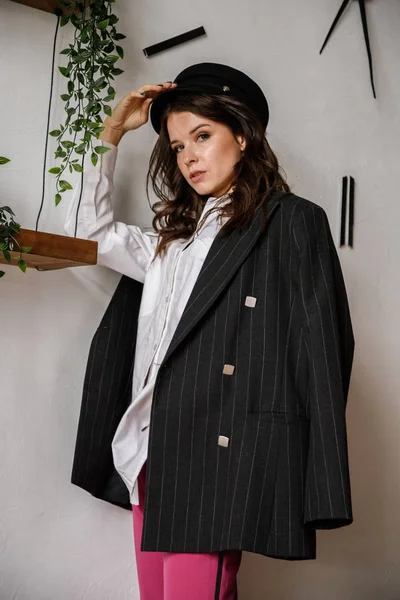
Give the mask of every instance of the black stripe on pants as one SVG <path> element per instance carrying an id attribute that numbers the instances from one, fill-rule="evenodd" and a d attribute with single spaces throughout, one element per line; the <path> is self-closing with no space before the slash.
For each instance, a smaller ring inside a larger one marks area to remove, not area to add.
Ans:
<path id="1" fill-rule="evenodd" d="M 215 595 L 214 600 L 219 600 L 220 595 L 221 581 L 222 576 L 223 556 L 223 551 L 220 551 L 219 554 L 218 565 L 216 583 Z"/>

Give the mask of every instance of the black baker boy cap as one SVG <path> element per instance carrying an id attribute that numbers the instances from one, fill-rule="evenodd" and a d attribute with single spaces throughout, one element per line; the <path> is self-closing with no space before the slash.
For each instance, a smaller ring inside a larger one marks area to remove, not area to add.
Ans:
<path id="1" fill-rule="evenodd" d="M 266 130 L 269 118 L 269 107 L 265 96 L 258 84 L 247 75 L 241 71 L 227 65 L 216 63 L 205 63 L 194 64 L 186 68 L 175 78 L 174 82 L 178 84 L 176 88 L 163 92 L 156 97 L 151 104 L 150 117 L 153 128 L 159 135 L 161 128 L 161 121 L 162 115 L 167 106 L 180 94 L 187 92 L 194 92 L 221 95 L 228 95 L 242 102 L 251 108 Z"/>

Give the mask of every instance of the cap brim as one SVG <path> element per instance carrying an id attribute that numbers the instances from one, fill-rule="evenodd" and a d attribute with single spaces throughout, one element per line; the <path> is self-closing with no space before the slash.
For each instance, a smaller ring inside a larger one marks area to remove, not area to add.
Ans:
<path id="1" fill-rule="evenodd" d="M 207 91 L 203 85 L 196 85 L 186 86 L 178 84 L 176 88 L 163 92 L 156 97 L 151 104 L 150 111 L 150 119 L 153 127 L 158 134 L 160 133 L 161 125 L 161 118 L 164 111 L 169 104 L 179 95 L 186 93 L 207 93 Z"/>

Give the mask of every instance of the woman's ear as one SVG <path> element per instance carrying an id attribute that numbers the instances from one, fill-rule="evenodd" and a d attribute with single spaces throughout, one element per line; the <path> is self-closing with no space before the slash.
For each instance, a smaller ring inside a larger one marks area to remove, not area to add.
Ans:
<path id="1" fill-rule="evenodd" d="M 246 139 L 242 136 L 238 136 L 237 140 L 240 146 L 242 152 L 244 151 L 247 145 Z"/>

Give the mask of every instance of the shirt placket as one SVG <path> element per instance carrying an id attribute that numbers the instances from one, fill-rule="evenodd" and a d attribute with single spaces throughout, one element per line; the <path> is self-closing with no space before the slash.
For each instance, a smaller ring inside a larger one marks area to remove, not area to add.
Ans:
<path id="1" fill-rule="evenodd" d="M 180 249 L 176 259 L 173 272 L 172 283 L 169 293 L 164 298 L 164 302 L 168 304 L 167 309 L 164 314 L 164 320 L 160 338 L 157 344 L 154 345 L 154 354 L 146 375 L 143 386 L 147 383 L 150 378 L 154 377 L 161 362 L 156 362 L 163 344 L 167 330 L 167 325 L 169 316 L 173 303 L 173 296 L 176 278 L 180 264 L 183 251 L 189 246 L 200 233 L 200 229 L 196 228 L 196 229 L 192 236 L 184 247 Z M 204 208 L 198 222 L 200 222 L 203 217 L 205 212 L 211 207 L 207 204 Z M 141 430 L 144 431 L 149 427 L 149 423 Z M 207 218 L 202 227 L 206 226 Z"/>
<path id="2" fill-rule="evenodd" d="M 160 331 L 160 338 L 153 348 L 154 352 L 153 357 L 147 372 L 144 385 L 145 385 L 150 378 L 154 377 L 161 363 L 158 358 L 162 349 L 166 334 L 168 329 L 167 325 L 173 305 L 173 297 L 176 280 L 181 260 L 182 253 L 192 240 L 190 240 L 188 244 L 183 248 L 179 249 L 174 266 L 171 286 L 164 297 L 164 303 L 168 305 L 164 315 L 163 325 Z M 141 430 L 143 431 L 149 427 L 149 423 Z"/>

